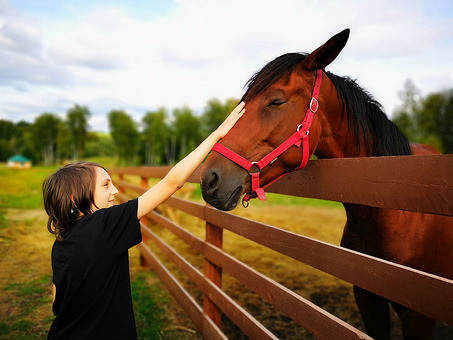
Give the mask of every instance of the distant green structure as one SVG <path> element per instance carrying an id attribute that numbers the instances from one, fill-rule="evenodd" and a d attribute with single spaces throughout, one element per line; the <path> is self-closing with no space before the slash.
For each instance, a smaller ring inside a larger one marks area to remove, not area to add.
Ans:
<path id="1" fill-rule="evenodd" d="M 16 154 L 16 155 L 13 156 L 7 159 L 7 166 L 11 168 L 31 168 L 32 163 L 31 160 L 21 155 Z"/>

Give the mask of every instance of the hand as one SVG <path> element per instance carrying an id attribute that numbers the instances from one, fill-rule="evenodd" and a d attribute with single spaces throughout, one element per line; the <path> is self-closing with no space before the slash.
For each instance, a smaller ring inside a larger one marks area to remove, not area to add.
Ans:
<path id="1" fill-rule="evenodd" d="M 219 138 L 219 139 L 224 137 L 242 116 L 245 112 L 245 103 L 241 102 L 229 115 L 224 121 L 217 129 L 216 131 L 215 131 Z"/>

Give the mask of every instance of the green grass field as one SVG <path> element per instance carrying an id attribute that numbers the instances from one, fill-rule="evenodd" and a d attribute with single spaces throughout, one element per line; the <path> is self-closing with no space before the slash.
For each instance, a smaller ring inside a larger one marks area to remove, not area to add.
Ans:
<path id="1" fill-rule="evenodd" d="M 46 229 L 46 215 L 43 209 L 41 186 L 44 179 L 57 169 L 36 167 L 28 170 L 13 170 L 0 165 L 0 254 L 0 335 L 0 339 L 44 339 L 53 319 L 52 302 L 50 251 L 54 238 Z M 363 326 L 353 298 L 351 285 L 336 278 L 284 256 L 229 232 L 224 231 L 224 250 L 247 264 L 354 326 L 363 330 Z M 326 242 L 339 245 L 345 220 L 345 213 L 339 203 L 269 194 L 266 202 L 252 201 L 249 208 L 238 207 L 233 213 Z M 154 273 L 140 266 L 138 249 L 130 250 L 132 292 L 139 339 L 200 339 L 200 335 L 193 331 L 194 326 L 181 309 L 167 292 Z M 229 275 L 224 272 L 222 289 L 281 339 L 314 339 L 314 337 Z M 187 245 L 165 230 L 153 225 L 153 230 L 181 253 L 202 272 L 204 267 L 204 259 L 189 249 Z M 202 295 L 155 247 L 151 246 L 161 260 L 167 263 L 170 269 L 197 301 L 202 302 Z M 179 214 L 179 222 L 199 238 L 204 238 L 204 222 L 185 214 Z M 224 317 L 222 329 L 230 339 L 245 339 L 241 332 Z M 398 322 L 393 314 L 392 339 L 401 339 Z M 189 184 L 196 187 L 192 199 L 201 202 L 201 196 L 198 185 Z"/>
<path id="2" fill-rule="evenodd" d="M 46 229 L 46 217 L 43 207 L 41 186 L 44 179 L 58 168 L 35 167 L 31 169 L 10 169 L 0 164 L 0 240 L 1 268 L 7 268 L 0 273 L 0 339 L 11 339 L 45 338 L 53 318 L 51 307 L 51 282 L 50 251 L 54 238 Z M 139 252 L 135 248 L 131 252 L 131 265 L 132 287 L 137 326 L 140 339 L 159 339 L 159 331 L 166 334 L 165 339 L 190 339 L 200 337 L 191 331 L 193 327 L 162 286 L 154 274 L 139 266 Z M 339 207 L 336 203 L 293 198 L 270 194 L 267 203 L 254 201 L 250 209 L 238 208 L 237 213 L 252 218 L 260 218 L 266 222 L 277 208 L 281 213 L 284 205 L 292 207 L 305 206 L 334 211 L 342 211 L 338 209 L 325 208 L 330 206 Z M 225 247 L 248 263 L 252 263 L 265 272 L 270 261 L 258 261 L 266 250 L 261 247 L 251 247 L 249 252 L 241 254 L 233 245 L 237 242 L 242 242 L 239 237 L 226 233 Z M 247 290 L 225 274 L 225 286 L 233 296 L 237 296 L 240 302 L 247 300 L 246 305 L 255 300 L 259 306 L 259 301 L 254 297 L 247 298 Z M 188 223 L 195 234 L 204 234 L 202 222 L 186 215 L 182 220 Z M 201 202 L 201 194 L 197 184 L 192 198 Z M 170 242 L 177 247 L 186 248 L 177 240 L 173 240 L 170 236 Z M 278 276 L 288 270 L 278 264 L 281 269 L 273 272 Z M 226 333 L 235 332 L 233 327 L 226 322 Z M 202 258 L 192 260 L 203 267 Z M 292 280 L 299 275 L 291 270 Z M 291 215 L 292 208 L 282 213 Z M 199 295 L 195 288 L 193 295 Z M 278 262 L 286 262 L 284 258 Z"/>
<path id="3" fill-rule="evenodd" d="M 54 237 L 46 229 L 46 215 L 43 209 L 41 185 L 44 179 L 56 170 L 56 168 L 9 169 L 0 164 L 0 236 L 0 339 L 45 339 L 49 328 L 54 317 L 52 313 L 52 276 L 50 260 L 50 252 Z M 161 334 L 167 333 L 165 339 L 185 339 L 185 332 L 178 332 L 173 329 L 176 323 L 166 315 L 166 306 L 172 305 L 171 298 L 158 280 L 155 274 L 139 266 L 139 252 L 135 249 L 131 249 L 131 284 L 138 335 L 140 339 L 162 339 Z"/>

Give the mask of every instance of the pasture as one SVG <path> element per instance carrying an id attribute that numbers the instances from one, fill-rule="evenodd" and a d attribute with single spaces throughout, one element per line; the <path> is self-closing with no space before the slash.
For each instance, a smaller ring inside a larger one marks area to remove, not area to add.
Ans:
<path id="1" fill-rule="evenodd" d="M 43 180 L 55 170 L 54 168 L 43 168 L 37 167 L 26 170 L 11 170 L 0 164 L 0 329 L 0 339 L 45 339 L 49 328 L 54 317 L 52 311 L 52 275 L 50 259 L 50 251 L 55 237 L 49 233 L 46 228 L 47 218 L 43 208 L 41 186 Z M 179 317 L 180 309 L 176 306 L 172 307 L 172 301 L 154 274 L 140 267 L 138 252 L 135 248 L 130 251 L 131 271 L 131 282 L 137 328 L 140 339 L 184 339 L 186 333 L 191 334 L 190 329 L 184 325 L 184 316 Z M 172 308 L 172 313 L 167 313 L 168 308 Z"/>
<path id="2" fill-rule="evenodd" d="M 35 168 L 28 170 L 12 170 L 0 167 L 0 278 L 0 339 L 13 339 L 44 338 L 53 318 L 51 307 L 51 280 L 50 251 L 54 238 L 46 229 L 46 215 L 42 208 L 41 183 L 46 176 L 53 172 L 54 168 Z M 352 285 L 226 231 L 224 235 L 224 250 L 297 293 L 356 327 L 364 330 L 353 296 Z M 337 203 L 295 198 L 269 194 L 267 202 L 254 201 L 249 208 L 237 208 L 233 213 L 337 245 L 339 244 L 346 217 L 342 206 Z M 132 287 L 136 320 L 140 339 L 200 339 L 199 335 L 193 331 L 191 322 L 169 295 L 153 273 L 139 265 L 139 252 L 133 248 L 130 252 Z M 281 339 L 313 339 L 314 337 L 225 273 L 222 287 L 239 303 Z M 178 249 L 186 253 L 191 262 L 202 271 L 204 264 L 203 259 L 175 237 L 163 230 L 154 230 Z M 204 238 L 203 221 L 181 213 L 179 222 L 200 238 Z M 246 338 L 224 317 L 223 328 L 226 335 L 233 340 Z M 445 339 L 452 336 L 451 327 L 441 325 L 436 331 L 434 339 Z M 401 339 L 397 317 L 392 313 L 392 339 Z M 201 301 L 201 293 L 192 285 L 186 281 L 185 286 L 189 288 L 196 299 Z M 199 190 L 195 189 L 193 200 L 201 202 Z M 183 276 L 174 271 L 183 280 Z"/>

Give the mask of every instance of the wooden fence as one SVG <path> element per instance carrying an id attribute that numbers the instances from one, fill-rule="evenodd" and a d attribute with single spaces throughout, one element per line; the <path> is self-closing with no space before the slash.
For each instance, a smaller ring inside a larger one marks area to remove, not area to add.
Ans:
<path id="1" fill-rule="evenodd" d="M 303 236 L 268 225 L 217 210 L 212 207 L 173 197 L 165 204 L 206 221 L 206 240 L 200 239 L 173 221 L 155 212 L 148 215 L 142 222 L 143 236 L 156 244 L 204 294 L 203 307 L 189 294 L 144 242 L 139 245 L 139 251 L 193 321 L 197 329 L 205 339 L 227 339 L 220 329 L 220 318 L 222 312 L 251 339 L 278 339 L 221 289 L 222 270 L 228 273 L 320 339 L 369 339 L 367 335 L 278 283 L 255 270 L 222 250 L 223 229 L 228 230 L 346 281 L 442 321 L 453 326 L 453 280 L 446 279 Z M 286 176 L 268 188 L 267 192 L 388 208 L 453 216 L 453 155 L 430 155 L 426 156 L 409 156 L 318 160 L 311 160 L 305 169 Z M 109 169 L 110 174 L 118 176 L 114 183 L 120 190 L 119 198 L 123 201 L 140 194 L 146 190 L 149 178 L 163 178 L 171 167 L 125 167 Z M 172 232 L 203 256 L 207 262 L 203 274 L 147 227 L 149 219 L 156 222 Z M 124 180 L 126 174 L 141 177 L 141 185 L 133 185 Z M 190 177 L 189 182 L 198 183 L 200 175 L 198 170 Z M 134 193 L 128 197 L 124 192 Z"/>

